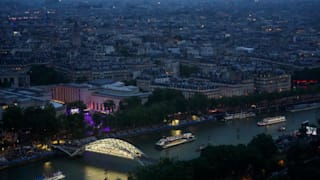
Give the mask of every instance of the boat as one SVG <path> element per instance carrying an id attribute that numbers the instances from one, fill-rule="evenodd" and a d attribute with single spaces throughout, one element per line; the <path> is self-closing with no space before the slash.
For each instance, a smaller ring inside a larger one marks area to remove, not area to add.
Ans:
<path id="1" fill-rule="evenodd" d="M 196 150 L 196 152 L 200 152 L 207 147 L 206 146 L 206 145 L 203 144 L 199 146 Z"/>
<path id="2" fill-rule="evenodd" d="M 315 109 L 320 108 L 320 103 L 308 103 L 306 104 L 300 104 L 294 105 L 288 108 L 287 110 L 290 112 L 297 112 L 302 111 Z"/>
<path id="3" fill-rule="evenodd" d="M 66 176 L 61 172 L 63 171 L 57 171 L 57 172 L 41 177 L 37 178 L 37 180 L 60 180 L 65 179 Z"/>
<path id="4" fill-rule="evenodd" d="M 265 126 L 274 124 L 284 122 L 286 121 L 286 117 L 284 116 L 277 116 L 275 117 L 271 117 L 265 118 L 261 121 L 257 122 L 257 125 L 260 126 Z"/>
<path id="5" fill-rule="evenodd" d="M 226 120 L 241 119 L 252 117 L 256 116 L 257 115 L 253 112 L 239 112 L 241 113 L 226 114 L 227 115 L 223 118 Z"/>
<path id="6" fill-rule="evenodd" d="M 185 133 L 181 135 L 180 135 L 165 137 L 160 139 L 156 144 L 156 148 L 163 149 L 165 149 L 174 146 L 194 141 L 196 139 L 194 135 L 191 133 Z"/>
<path id="7" fill-rule="evenodd" d="M 278 127 L 280 128 L 277 130 L 281 132 L 286 131 L 286 127 L 284 126 L 280 126 L 282 127 Z"/>

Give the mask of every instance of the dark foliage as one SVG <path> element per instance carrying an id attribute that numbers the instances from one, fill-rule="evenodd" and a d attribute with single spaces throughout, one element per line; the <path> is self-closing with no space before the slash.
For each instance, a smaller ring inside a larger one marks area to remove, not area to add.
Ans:
<path id="1" fill-rule="evenodd" d="M 44 66 L 45 65 L 35 65 L 31 67 L 29 73 L 30 77 L 31 85 L 43 85 L 59 83 L 63 83 L 68 82 L 68 80 L 66 76 L 64 74 L 60 73 L 53 68 Z"/>

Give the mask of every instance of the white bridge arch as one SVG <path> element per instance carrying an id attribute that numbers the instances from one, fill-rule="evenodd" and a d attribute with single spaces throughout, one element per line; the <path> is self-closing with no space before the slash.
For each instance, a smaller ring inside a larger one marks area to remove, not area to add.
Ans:
<path id="1" fill-rule="evenodd" d="M 131 159 L 138 159 L 143 156 L 144 156 L 144 153 L 140 150 L 131 144 L 127 142 L 120 139 L 110 138 L 105 138 L 107 139 L 103 139 L 97 140 L 88 144 L 84 146 L 84 150 L 87 151 L 105 154 Z"/>

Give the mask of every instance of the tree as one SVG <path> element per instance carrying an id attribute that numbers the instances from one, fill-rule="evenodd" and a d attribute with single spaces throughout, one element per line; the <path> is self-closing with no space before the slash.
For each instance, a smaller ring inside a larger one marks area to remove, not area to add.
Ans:
<path id="1" fill-rule="evenodd" d="M 86 126 L 87 128 L 85 121 L 84 122 L 84 117 L 82 113 L 78 113 L 80 114 L 66 115 L 64 115 L 61 117 L 64 129 L 68 132 L 70 133 L 73 138 L 81 138 L 85 136 L 86 134 Z"/>
<path id="2" fill-rule="evenodd" d="M 52 137 L 53 135 L 57 134 L 62 126 L 61 122 L 56 118 L 56 112 L 53 106 L 49 103 L 47 104 L 46 104 L 44 108 L 36 107 L 29 107 L 24 110 L 25 128 L 26 128 L 30 129 L 37 139 L 41 140 L 45 140 Z"/>
<path id="3" fill-rule="evenodd" d="M 248 145 L 249 148 L 257 149 L 258 151 L 259 152 L 267 159 L 271 157 L 278 151 L 276 146 L 273 140 L 271 135 L 263 134 L 259 134 L 253 138 Z"/>
<path id="4" fill-rule="evenodd" d="M 151 96 L 150 94 L 147 105 L 153 104 L 154 103 L 158 103 L 163 101 L 167 102 L 177 98 L 184 98 L 184 97 L 181 91 L 176 90 L 172 89 L 155 89 L 152 94 Z"/>
<path id="5" fill-rule="evenodd" d="M 270 176 L 272 172 L 278 171 L 281 169 L 276 169 L 278 161 L 271 161 L 278 156 L 273 149 L 273 142 L 271 137 L 262 133 L 253 138 L 249 145 L 245 145 L 241 144 L 237 145 L 229 145 L 209 146 L 202 150 L 200 156 L 196 159 L 189 161 L 175 161 L 168 159 L 162 159 L 156 164 L 139 168 L 130 175 L 129 179 L 133 180 L 140 179 L 144 180 L 145 179 L 163 180 L 168 179 L 266 179 Z M 259 152 L 264 148 L 268 148 L 271 147 L 271 156 L 264 156 Z M 311 168 L 306 170 L 309 172 L 316 172 L 318 166 L 313 164 Z M 312 146 L 314 150 L 318 149 L 319 144 L 317 143 Z M 319 172 L 314 174 L 307 177 L 318 177 Z M 264 140 L 269 145 L 267 146 L 262 145 Z M 292 157 L 297 156 L 296 152 L 293 152 Z M 312 154 L 312 152 L 308 151 L 304 154 Z M 313 154 L 317 152 L 319 151 L 313 151 Z"/>
<path id="6" fill-rule="evenodd" d="M 44 85 L 58 83 L 68 82 L 69 80 L 62 74 L 58 72 L 53 68 L 49 67 L 47 67 L 44 65 L 33 65 L 30 69 L 29 73 L 30 77 L 31 85 Z"/>
<path id="7" fill-rule="evenodd" d="M 134 108 L 141 105 L 141 98 L 140 98 L 136 96 L 131 96 L 133 97 L 124 98 L 126 99 L 121 100 L 119 104 L 120 108 L 120 110 L 125 110 Z"/>
<path id="8" fill-rule="evenodd" d="M 142 167 L 135 171 L 135 173 L 128 178 L 131 180 L 148 180 L 152 179 L 153 180 L 191 180 L 193 176 L 193 170 L 191 164 L 191 163 L 180 161 L 175 161 L 168 159 L 161 159 L 158 164 L 150 166 Z"/>
<path id="9" fill-rule="evenodd" d="M 203 94 L 199 93 L 196 93 L 195 95 L 190 98 L 189 103 L 189 109 L 192 111 L 198 111 L 205 112 L 207 109 L 209 105 L 209 100 L 207 96 Z"/>
<path id="10" fill-rule="evenodd" d="M 10 130 L 17 130 L 23 127 L 23 115 L 22 110 L 19 106 L 11 105 L 4 111 L 3 118 L 3 120 L 5 129 Z"/>
<path id="11" fill-rule="evenodd" d="M 94 122 L 95 126 L 97 126 L 101 124 L 102 122 L 103 116 L 102 118 L 101 114 L 97 113 L 94 113 L 92 116 L 92 118 Z"/>
<path id="12" fill-rule="evenodd" d="M 108 110 L 111 112 L 109 113 L 114 112 L 115 104 L 113 100 L 106 100 L 106 102 L 105 100 L 103 104 L 106 111 L 107 108 Z"/>
<path id="13" fill-rule="evenodd" d="M 48 135 L 51 136 L 59 132 L 60 128 L 62 127 L 62 123 L 56 118 L 56 111 L 54 107 L 51 103 L 47 103 L 42 111 L 44 120 L 45 120 L 45 127 L 47 130 Z"/>
<path id="14" fill-rule="evenodd" d="M 188 107 L 188 101 L 184 98 L 177 98 L 172 101 L 172 105 L 174 106 L 175 110 L 175 112 L 186 112 L 188 108 L 187 105 Z"/>

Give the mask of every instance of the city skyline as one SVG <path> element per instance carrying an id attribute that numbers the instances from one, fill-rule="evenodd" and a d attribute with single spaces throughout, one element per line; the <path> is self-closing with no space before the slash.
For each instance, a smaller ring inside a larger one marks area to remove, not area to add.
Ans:
<path id="1" fill-rule="evenodd" d="M 276 178 L 318 179 L 320 136 L 320 36 L 319 11 L 320 1 L 314 0 L 106 0 L 45 0 L 23 1 L 0 0 L 0 178 L 5 179 L 53 179 L 120 179 L 124 180 L 149 179 L 268 179 Z"/>

